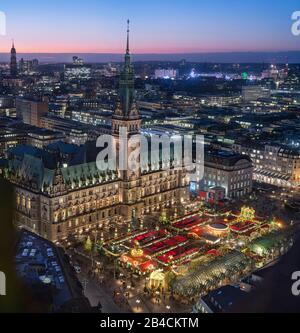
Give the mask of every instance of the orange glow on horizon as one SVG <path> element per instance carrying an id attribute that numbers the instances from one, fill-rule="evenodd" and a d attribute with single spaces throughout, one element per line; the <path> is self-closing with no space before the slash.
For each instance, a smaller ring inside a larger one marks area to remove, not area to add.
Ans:
<path id="1" fill-rule="evenodd" d="M 19 41 L 15 40 L 15 46 L 18 53 L 70 53 L 74 54 L 78 53 L 119 54 L 124 54 L 125 50 L 125 45 L 122 47 L 124 43 L 121 41 L 111 42 L 109 47 L 98 47 L 98 45 L 106 44 L 100 41 L 95 41 L 94 46 L 89 43 L 77 42 L 70 43 L 60 42 L 37 42 L 39 43 Z M 249 47 L 245 48 L 228 47 L 228 44 L 224 43 L 224 45 L 220 44 L 216 45 L 212 43 L 205 43 L 198 47 L 188 44 L 178 46 L 174 43 L 156 43 L 156 47 L 150 47 L 144 40 L 143 43 L 132 43 L 131 50 L 131 54 L 178 54 L 201 53 L 212 53 L 235 52 L 260 52 L 273 52 L 280 51 L 282 50 L 275 49 L 253 48 Z M 6 43 L 1 43 L 0 50 L 1 53 L 9 53 L 11 46 L 11 40 L 6 39 Z"/>

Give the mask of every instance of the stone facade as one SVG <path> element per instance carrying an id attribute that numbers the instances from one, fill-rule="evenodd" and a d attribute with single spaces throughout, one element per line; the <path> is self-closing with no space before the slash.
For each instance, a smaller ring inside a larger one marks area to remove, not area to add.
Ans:
<path id="1" fill-rule="evenodd" d="M 204 177 L 202 181 L 202 188 L 206 190 L 213 187 L 221 187 L 225 189 L 226 197 L 232 199 L 244 197 L 252 192 L 253 165 L 249 157 L 232 152 L 222 151 L 208 151 L 205 155 L 205 164 Z"/>
<path id="2" fill-rule="evenodd" d="M 187 197 L 187 180 L 182 170 L 174 170 L 160 171 L 142 174 L 138 180 L 125 181 L 119 177 L 117 173 L 102 173 L 98 171 L 94 163 L 52 170 L 48 170 L 41 166 L 37 158 L 32 158 L 33 175 L 26 171 L 24 167 L 28 162 L 25 156 L 19 169 L 14 169 L 14 161 L 10 161 L 9 179 L 15 184 L 16 205 L 15 220 L 17 224 L 50 240 L 55 241 L 65 239 L 69 236 L 83 233 L 91 229 L 106 227 L 111 223 L 127 223 L 134 217 L 141 218 L 145 215 L 160 211 L 178 204 Z M 34 174 L 34 163 L 39 164 L 44 178 L 38 184 Z"/>
<path id="3" fill-rule="evenodd" d="M 250 143 L 246 143 L 242 144 L 234 144 L 233 149 L 237 152 L 249 156 L 253 162 L 254 168 L 254 178 L 256 181 L 282 187 L 298 187 L 300 183 L 300 152 L 298 148 L 293 148 L 275 144 L 262 144 L 259 146 L 254 146 Z"/>

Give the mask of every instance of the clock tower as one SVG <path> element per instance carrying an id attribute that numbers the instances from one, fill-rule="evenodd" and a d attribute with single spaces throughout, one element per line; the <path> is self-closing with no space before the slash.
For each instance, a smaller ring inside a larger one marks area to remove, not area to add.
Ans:
<path id="1" fill-rule="evenodd" d="M 124 216 L 125 221 L 130 221 L 141 216 L 143 205 L 141 198 L 141 176 L 140 159 L 136 157 L 137 163 L 132 168 L 131 157 L 140 155 L 140 151 L 141 143 L 139 138 L 141 127 L 141 118 L 135 102 L 135 87 L 134 89 L 135 78 L 134 69 L 131 60 L 129 45 L 129 21 L 128 19 L 127 38 L 127 43 L 124 66 L 120 74 L 119 91 L 119 99 L 112 118 L 112 133 L 115 143 L 117 158 L 117 166 L 120 179 L 122 180 L 120 193 L 121 211 L 121 215 Z"/>

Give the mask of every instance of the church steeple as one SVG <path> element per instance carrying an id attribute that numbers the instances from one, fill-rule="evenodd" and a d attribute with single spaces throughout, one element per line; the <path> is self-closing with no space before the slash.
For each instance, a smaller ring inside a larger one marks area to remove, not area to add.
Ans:
<path id="1" fill-rule="evenodd" d="M 14 42 L 14 40 L 12 40 L 11 56 L 10 63 L 10 72 L 12 77 L 16 77 L 18 73 L 17 68 L 17 56 L 15 47 Z"/>

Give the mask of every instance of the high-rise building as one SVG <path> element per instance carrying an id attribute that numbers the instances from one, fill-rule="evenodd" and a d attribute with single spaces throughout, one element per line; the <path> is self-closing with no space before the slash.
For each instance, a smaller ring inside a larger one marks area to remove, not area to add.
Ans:
<path id="1" fill-rule="evenodd" d="M 72 80 L 87 80 L 91 78 L 91 67 L 87 65 L 65 65 L 65 79 L 69 81 Z"/>
<path id="2" fill-rule="evenodd" d="M 14 44 L 14 42 L 13 42 L 11 50 L 10 68 L 10 73 L 12 77 L 16 77 L 18 73 L 17 66 L 17 55 L 16 50 Z"/>
<path id="3" fill-rule="evenodd" d="M 39 62 L 37 59 L 29 60 L 24 60 L 22 57 L 21 60 L 19 62 L 19 72 L 22 74 L 30 74 L 36 71 L 38 67 Z"/>
<path id="4" fill-rule="evenodd" d="M 262 78 L 265 79 L 270 79 L 277 80 L 279 76 L 279 69 L 278 71 L 277 66 L 272 64 L 269 69 L 263 71 L 262 74 Z"/>
<path id="5" fill-rule="evenodd" d="M 174 69 L 156 69 L 155 72 L 155 78 L 158 79 L 175 79 L 178 75 L 178 70 Z"/>
<path id="6" fill-rule="evenodd" d="M 4 116 L 15 117 L 16 113 L 15 103 L 15 99 L 13 96 L 9 96 L 5 95 L 4 96 L 0 95 L 0 116 Z"/>
<path id="7" fill-rule="evenodd" d="M 243 101 L 246 102 L 256 101 L 263 98 L 270 98 L 271 94 L 270 90 L 265 88 L 261 86 L 253 85 L 255 86 L 244 86 L 242 89 L 242 91 Z"/>
<path id="8" fill-rule="evenodd" d="M 27 99 L 21 98 L 17 98 L 16 103 L 16 107 L 17 117 L 23 120 L 24 123 L 27 124 L 39 127 L 41 127 L 41 118 L 48 113 L 48 102 L 43 100 Z"/>
<path id="9" fill-rule="evenodd" d="M 73 65 L 84 65 L 84 63 L 83 59 L 78 57 L 79 56 L 74 56 L 73 59 Z"/>
<path id="10" fill-rule="evenodd" d="M 65 65 L 65 79 L 68 80 L 87 80 L 91 78 L 91 73 L 92 69 L 90 65 L 85 65 L 83 59 L 79 58 L 75 55 L 73 58 L 73 63 L 71 64 Z"/>

